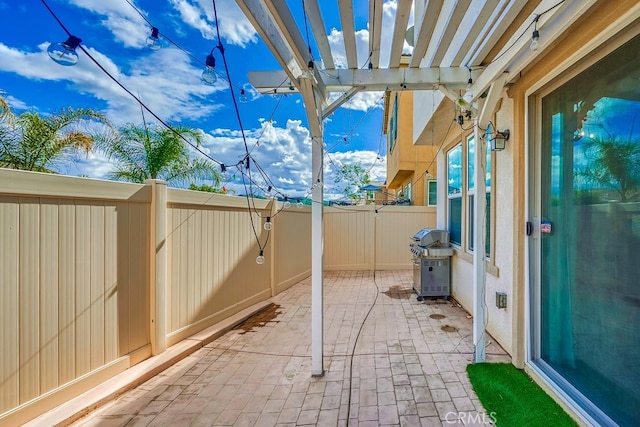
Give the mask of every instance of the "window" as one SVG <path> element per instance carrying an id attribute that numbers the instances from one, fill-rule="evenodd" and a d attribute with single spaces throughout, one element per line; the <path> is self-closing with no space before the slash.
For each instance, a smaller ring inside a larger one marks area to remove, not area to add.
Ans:
<path id="1" fill-rule="evenodd" d="M 427 202 L 427 206 L 437 206 L 437 180 L 428 180 L 427 184 L 428 192 Z"/>
<path id="2" fill-rule="evenodd" d="M 398 93 L 395 94 L 393 112 L 390 120 L 388 136 L 389 152 L 392 152 L 397 138 L 398 126 L 397 122 L 398 118 Z"/>
<path id="3" fill-rule="evenodd" d="M 458 145 L 447 154 L 447 177 L 448 215 L 448 225 L 450 236 L 450 243 L 458 245 L 462 245 L 462 170 L 462 146 Z"/>
<path id="4" fill-rule="evenodd" d="M 475 229 L 474 231 L 475 221 L 474 215 L 475 189 L 475 140 L 474 136 L 470 136 L 467 140 L 467 180 L 468 186 L 467 190 L 468 210 L 468 233 L 467 246 L 470 251 L 474 250 Z M 490 255 L 490 238 L 491 234 L 490 230 L 491 200 L 491 150 L 487 148 L 485 165 L 486 173 L 486 205 L 485 216 L 486 226 L 485 249 L 488 258 Z M 490 135 L 492 130 L 490 124 L 485 135 Z M 484 141 L 489 141 L 486 137 Z"/>
<path id="5" fill-rule="evenodd" d="M 406 200 L 406 201 L 410 203 L 412 199 L 412 190 L 411 181 L 407 183 L 404 188 L 404 196 Z"/>

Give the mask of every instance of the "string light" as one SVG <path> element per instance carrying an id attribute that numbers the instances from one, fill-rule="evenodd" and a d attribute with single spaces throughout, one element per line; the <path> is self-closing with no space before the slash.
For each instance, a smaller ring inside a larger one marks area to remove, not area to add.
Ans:
<path id="1" fill-rule="evenodd" d="M 238 98 L 239 102 L 244 104 L 248 102 L 248 98 L 246 94 L 245 89 L 241 89 L 240 94 Z"/>
<path id="2" fill-rule="evenodd" d="M 148 47 L 152 50 L 157 50 L 161 48 L 162 47 L 162 43 L 159 37 L 159 32 L 158 28 L 154 27 L 152 27 L 150 36 L 146 39 L 146 43 Z"/>
<path id="3" fill-rule="evenodd" d="M 304 205 L 302 201 L 299 200 L 297 203 L 297 207 L 298 209 L 302 209 Z"/>
<path id="4" fill-rule="evenodd" d="M 284 209 L 289 209 L 291 205 L 291 204 L 288 199 L 288 197 L 285 197 L 284 199 L 284 203 L 283 205 Z"/>
<path id="5" fill-rule="evenodd" d="M 260 265 L 264 264 L 265 262 L 265 258 L 263 254 L 263 250 L 261 250 L 260 249 L 259 254 L 256 259 L 256 263 Z"/>
<path id="6" fill-rule="evenodd" d="M 273 225 L 271 221 L 271 217 L 266 217 L 266 222 L 265 220 L 264 226 L 263 226 L 266 231 L 271 231 L 273 227 Z"/>
<path id="7" fill-rule="evenodd" d="M 55 62 L 64 66 L 70 66 L 75 65 L 78 61 L 78 56 L 75 50 L 80 44 L 82 40 L 76 36 L 70 35 L 65 42 L 51 43 L 47 49 L 48 56 Z"/>
<path id="8" fill-rule="evenodd" d="M 217 80 L 217 74 L 215 70 L 216 61 L 213 55 L 213 51 L 215 48 L 207 55 L 205 62 L 205 68 L 202 74 L 202 79 L 206 84 L 211 85 L 215 84 Z"/>
<path id="9" fill-rule="evenodd" d="M 541 15 L 536 15 L 535 19 L 534 20 L 534 30 L 532 34 L 532 40 L 530 46 L 530 50 L 534 51 L 538 50 L 539 46 L 539 32 L 537 28 L 537 23 L 540 16 Z"/>

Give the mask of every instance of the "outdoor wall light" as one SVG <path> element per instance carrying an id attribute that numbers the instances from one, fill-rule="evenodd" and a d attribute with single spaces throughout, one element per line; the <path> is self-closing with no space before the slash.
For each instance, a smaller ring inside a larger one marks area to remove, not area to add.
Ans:
<path id="1" fill-rule="evenodd" d="M 507 294 L 502 292 L 496 292 L 496 307 L 500 309 L 506 309 L 507 305 Z"/>
<path id="2" fill-rule="evenodd" d="M 503 131 L 496 131 L 494 135 L 490 139 L 491 151 L 503 151 L 506 147 L 506 142 L 510 136 L 510 132 L 507 128 Z"/>
<path id="3" fill-rule="evenodd" d="M 154 27 L 152 27 L 150 36 L 146 39 L 146 43 L 148 47 L 152 50 L 157 50 L 161 48 L 162 46 L 162 42 L 159 37 L 159 32 L 158 28 Z"/>
<path id="4" fill-rule="evenodd" d="M 47 48 L 47 53 L 52 60 L 57 63 L 64 66 L 70 66 L 75 65 L 78 61 L 78 56 L 75 51 L 82 41 L 80 38 L 70 35 L 68 39 L 63 42 L 53 43 Z"/>

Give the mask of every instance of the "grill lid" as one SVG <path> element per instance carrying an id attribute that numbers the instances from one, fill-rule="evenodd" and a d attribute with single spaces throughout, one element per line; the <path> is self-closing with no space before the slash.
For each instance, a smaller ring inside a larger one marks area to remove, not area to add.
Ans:
<path id="1" fill-rule="evenodd" d="M 439 230 L 424 228 L 415 233 L 412 239 L 414 243 L 420 246 L 427 247 L 434 246 L 438 246 L 445 247 L 449 245 L 449 232 L 445 230 Z"/>

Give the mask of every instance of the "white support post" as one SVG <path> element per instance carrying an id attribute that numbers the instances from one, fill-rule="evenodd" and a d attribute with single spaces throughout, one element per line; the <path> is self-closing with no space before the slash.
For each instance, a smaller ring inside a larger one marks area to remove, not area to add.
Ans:
<path id="1" fill-rule="evenodd" d="M 480 139 L 478 117 L 474 121 L 474 143 L 475 149 L 474 168 L 475 186 L 474 209 L 474 248 L 473 263 L 474 267 L 473 294 L 473 330 L 474 352 L 474 363 L 485 362 L 485 283 L 486 273 L 485 258 L 486 212 L 486 141 Z"/>
<path id="2" fill-rule="evenodd" d="M 324 376 L 323 357 L 323 184 L 323 141 L 321 132 L 320 137 L 314 136 L 312 142 L 312 175 L 314 185 L 312 191 L 312 376 Z"/>
<path id="3" fill-rule="evenodd" d="M 152 199 L 150 212 L 151 216 L 150 233 L 150 288 L 150 334 L 152 349 L 152 355 L 160 354 L 166 350 L 167 320 L 166 306 L 167 296 L 167 249 L 166 245 L 167 203 L 167 186 L 165 181 L 157 180 L 146 180 L 145 184 L 151 186 Z"/>
<path id="4" fill-rule="evenodd" d="M 312 376 L 324 376 L 323 357 L 323 185 L 324 181 L 323 172 L 323 154 L 324 150 L 321 103 L 317 98 L 311 78 L 299 78 L 299 84 L 300 90 L 303 96 L 312 139 L 312 226 L 311 230 L 312 246 L 311 256 L 312 280 Z"/>

